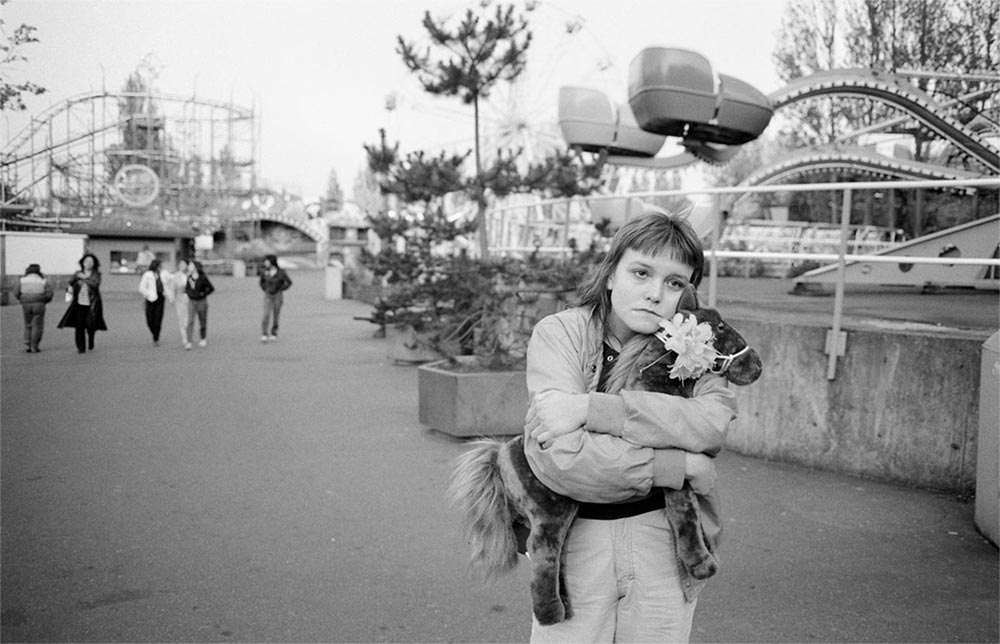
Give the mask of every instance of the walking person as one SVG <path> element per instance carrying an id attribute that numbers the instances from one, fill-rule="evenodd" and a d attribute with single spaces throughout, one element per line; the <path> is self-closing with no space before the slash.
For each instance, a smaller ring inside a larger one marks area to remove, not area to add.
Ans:
<path id="1" fill-rule="evenodd" d="M 696 492 L 703 532 L 714 551 L 721 527 L 715 496 L 715 468 L 711 458 L 722 448 L 726 431 L 736 415 L 736 398 L 722 377 L 709 373 L 697 380 L 692 398 L 640 391 L 604 394 L 604 376 L 625 343 L 635 335 L 656 333 L 661 319 L 671 319 L 685 290 L 700 284 L 705 260 L 701 243 L 687 221 L 661 212 L 648 212 L 623 224 L 598 270 L 581 285 L 581 306 L 546 317 L 535 326 L 527 351 L 527 383 L 530 402 L 525 431 L 525 455 L 538 478 L 553 491 L 582 502 L 565 542 L 565 584 L 572 596 L 574 614 L 569 620 L 546 627 L 533 620 L 531 642 L 688 642 L 698 595 L 705 582 L 693 579 L 678 562 L 660 488 L 681 489 L 686 482 Z"/>
<path id="2" fill-rule="evenodd" d="M 191 260 L 185 290 L 188 300 L 188 320 L 186 332 L 188 340 L 184 348 L 189 349 L 194 336 L 194 327 L 195 319 L 198 318 L 200 334 L 199 347 L 207 347 L 208 297 L 215 289 L 208 277 L 204 274 L 202 264 L 195 260 Z"/>
<path id="3" fill-rule="evenodd" d="M 78 352 L 82 354 L 88 350 L 94 350 L 96 330 L 106 331 L 107 327 L 103 315 L 103 304 L 100 292 L 101 277 L 99 260 L 94 254 L 87 252 L 79 261 L 80 270 L 72 276 L 69 283 L 70 297 L 70 305 L 57 326 L 58 328 L 75 327 L 75 342 Z"/>
<path id="4" fill-rule="evenodd" d="M 23 276 L 16 281 L 14 287 L 14 297 L 21 303 L 24 320 L 24 342 L 28 353 L 36 353 L 40 351 L 39 346 L 43 333 L 46 304 L 53 299 L 53 290 L 51 285 L 45 278 L 41 271 L 39 264 L 32 263 L 28 265 Z"/>
<path id="5" fill-rule="evenodd" d="M 168 301 L 173 303 L 178 322 L 182 344 L 187 350 L 191 349 L 187 331 L 189 301 L 186 290 L 189 263 L 184 259 L 178 259 L 173 273 L 169 274 L 165 282 L 165 293 Z"/>
<path id="6" fill-rule="evenodd" d="M 146 323 L 152 335 L 154 345 L 158 345 L 161 331 L 166 299 L 164 282 L 168 277 L 162 270 L 160 260 L 155 258 L 150 263 L 148 269 L 141 276 L 138 289 L 144 300 Z"/>
<path id="7" fill-rule="evenodd" d="M 283 293 L 292 286 L 292 281 L 284 270 L 279 267 L 276 255 L 270 254 L 265 256 L 263 267 L 260 272 L 259 285 L 263 292 L 263 315 L 261 327 L 261 342 L 277 342 L 277 336 L 280 312 L 283 304 Z"/>

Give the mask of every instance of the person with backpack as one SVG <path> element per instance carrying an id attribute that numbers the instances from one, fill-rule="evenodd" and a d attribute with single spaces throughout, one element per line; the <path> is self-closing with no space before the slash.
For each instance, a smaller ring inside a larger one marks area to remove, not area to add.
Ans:
<path id="1" fill-rule="evenodd" d="M 32 263 L 27 268 L 24 275 L 18 279 L 14 287 L 14 296 L 21 303 L 24 319 L 24 341 L 27 353 L 40 352 L 39 345 L 44 329 L 44 317 L 47 303 L 53 299 L 53 290 L 51 285 L 45 278 L 41 271 L 39 264 Z"/>

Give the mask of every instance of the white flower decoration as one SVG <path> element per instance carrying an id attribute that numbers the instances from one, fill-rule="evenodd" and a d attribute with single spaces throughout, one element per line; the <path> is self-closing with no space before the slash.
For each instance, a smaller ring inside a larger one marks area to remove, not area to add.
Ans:
<path id="1" fill-rule="evenodd" d="M 685 316 L 678 312 L 671 320 L 660 320 L 660 330 L 655 335 L 663 342 L 665 349 L 676 353 L 676 358 L 669 374 L 671 378 L 681 380 L 697 378 L 712 367 L 718 355 L 712 344 L 715 339 L 710 323 L 698 323 L 694 315 Z"/>

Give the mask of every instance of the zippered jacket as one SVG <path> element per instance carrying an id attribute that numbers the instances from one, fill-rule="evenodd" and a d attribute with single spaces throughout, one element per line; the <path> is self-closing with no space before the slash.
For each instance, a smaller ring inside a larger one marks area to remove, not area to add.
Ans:
<path id="1" fill-rule="evenodd" d="M 550 490 L 585 503 L 623 503 L 648 496 L 654 486 L 682 489 L 685 478 L 685 452 L 716 454 L 723 448 L 725 435 L 737 412 L 736 397 L 722 377 L 707 373 L 696 382 L 692 398 L 642 391 L 624 391 L 619 394 L 596 393 L 602 363 L 604 328 L 592 307 L 577 307 L 546 317 L 535 326 L 527 349 L 527 384 L 530 406 L 539 395 L 549 391 L 590 395 L 585 431 L 576 431 L 557 437 L 544 449 L 525 432 L 525 454 L 533 472 Z M 697 497 L 706 539 L 714 550 L 722 529 L 715 492 Z M 690 601 L 705 584 L 692 579 L 681 568 L 682 588 Z"/>

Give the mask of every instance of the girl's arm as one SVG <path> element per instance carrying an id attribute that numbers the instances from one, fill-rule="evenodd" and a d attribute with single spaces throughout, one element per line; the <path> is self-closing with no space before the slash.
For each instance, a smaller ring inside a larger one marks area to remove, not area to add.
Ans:
<path id="1" fill-rule="evenodd" d="M 686 453 L 681 450 L 642 447 L 617 436 L 585 431 L 574 431 L 560 435 L 544 446 L 532 437 L 530 424 L 525 431 L 525 454 L 533 471 L 544 484 L 557 493 L 585 502 L 606 503 L 622 501 L 649 493 L 651 487 L 682 488 L 686 475 Z M 529 418 L 537 411 L 535 405 L 547 399 L 565 394 L 587 398 L 586 365 L 582 365 L 580 354 L 585 341 L 580 325 L 568 324 L 558 316 L 550 316 L 536 326 L 528 347 L 527 381 L 530 401 Z M 562 421 L 573 426 L 577 420 L 563 415 Z"/>
<path id="2" fill-rule="evenodd" d="M 637 444 L 657 448 L 674 447 L 697 453 L 717 454 L 722 448 L 728 427 L 737 414 L 735 394 L 722 376 L 707 374 L 696 382 L 691 398 L 645 391 L 624 391 L 619 395 L 590 393 L 586 427 L 590 431 L 615 435 Z"/>

